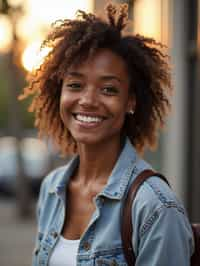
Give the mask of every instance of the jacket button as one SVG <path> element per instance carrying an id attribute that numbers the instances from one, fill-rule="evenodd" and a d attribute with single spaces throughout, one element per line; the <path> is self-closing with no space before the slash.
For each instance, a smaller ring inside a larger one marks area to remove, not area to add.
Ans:
<path id="1" fill-rule="evenodd" d="M 85 242 L 83 243 L 83 247 L 86 251 L 90 250 L 91 246 L 89 242 Z"/>
<path id="2" fill-rule="evenodd" d="M 52 234 L 54 238 L 57 238 L 58 234 L 57 232 L 53 232 Z"/>
<path id="3" fill-rule="evenodd" d="M 34 250 L 35 255 L 38 255 L 39 251 L 39 248 L 38 248 Z"/>

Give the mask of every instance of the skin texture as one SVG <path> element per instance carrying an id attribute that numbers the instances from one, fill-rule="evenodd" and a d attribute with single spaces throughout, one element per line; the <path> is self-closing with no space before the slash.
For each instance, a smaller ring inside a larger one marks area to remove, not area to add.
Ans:
<path id="1" fill-rule="evenodd" d="M 120 138 L 121 132 L 125 118 L 127 112 L 135 108 L 135 101 L 133 97 L 129 95 L 129 79 L 125 63 L 122 58 L 107 49 L 101 49 L 93 56 L 79 66 L 73 66 L 69 69 L 63 82 L 60 104 L 60 111 L 63 122 L 67 127 L 77 144 L 78 152 L 80 156 L 80 164 L 76 172 L 70 181 L 67 194 L 68 196 L 69 206 L 67 216 L 63 230 L 63 234 L 66 238 L 75 239 L 79 238 L 88 223 L 94 208 L 92 198 L 103 189 L 120 152 Z M 75 113 L 86 114 L 92 116 L 104 117 L 103 121 L 90 125 L 77 121 L 74 116 Z"/>

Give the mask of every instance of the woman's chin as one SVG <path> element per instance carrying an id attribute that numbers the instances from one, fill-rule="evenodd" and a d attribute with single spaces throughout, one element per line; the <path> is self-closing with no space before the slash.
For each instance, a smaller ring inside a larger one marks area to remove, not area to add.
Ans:
<path id="1" fill-rule="evenodd" d="M 72 137 L 75 139 L 75 140 L 78 146 L 79 145 L 90 145 L 88 146 L 95 145 L 99 145 L 97 144 L 102 143 L 102 145 L 105 140 L 104 138 L 96 136 L 97 135 L 91 135 L 85 136 L 87 135 L 82 136 L 84 135 L 80 136 L 81 135 L 77 136 L 78 135 Z"/>
<path id="2" fill-rule="evenodd" d="M 92 145 L 96 145 L 100 142 L 96 139 L 94 139 L 88 138 L 90 139 L 86 138 L 77 138 L 76 140 L 75 138 L 77 145 L 90 145 L 88 146 Z"/>

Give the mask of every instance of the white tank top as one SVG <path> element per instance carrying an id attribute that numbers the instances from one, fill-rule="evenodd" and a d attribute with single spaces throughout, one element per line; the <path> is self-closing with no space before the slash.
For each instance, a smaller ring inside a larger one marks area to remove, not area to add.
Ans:
<path id="1" fill-rule="evenodd" d="M 61 235 L 53 250 L 52 254 L 51 254 L 48 266 L 76 266 L 76 257 L 80 240 L 70 240 L 66 239 Z"/>

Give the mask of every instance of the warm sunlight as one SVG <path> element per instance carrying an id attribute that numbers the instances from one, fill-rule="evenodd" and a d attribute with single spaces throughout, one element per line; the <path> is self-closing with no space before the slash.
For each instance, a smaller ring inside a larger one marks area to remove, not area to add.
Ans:
<path id="1" fill-rule="evenodd" d="M 17 33 L 21 36 L 23 40 L 31 40 L 31 42 L 34 40 L 42 37 L 43 39 L 45 33 L 49 27 L 51 23 L 58 19 L 69 18 L 69 19 L 75 17 L 75 12 L 76 14 L 77 9 L 81 9 L 87 11 L 93 10 L 93 0 L 84 0 L 86 1 L 78 0 L 58 0 L 54 1 L 44 0 L 26 0 L 25 5 L 26 14 L 22 17 L 17 26 Z"/>
<path id="2" fill-rule="evenodd" d="M 50 1 L 48 0 L 26 0 L 25 11 L 26 9 L 26 15 L 19 22 L 17 26 L 17 31 L 20 35 L 24 42 L 29 43 L 22 56 L 22 63 L 24 67 L 28 72 L 42 63 L 42 58 L 48 54 L 49 50 L 45 50 L 38 54 L 40 45 L 36 40 L 43 39 L 51 23 L 58 19 L 69 18 L 74 18 L 77 10 L 80 9 L 87 11 L 93 11 L 93 0 L 67 0 L 69 1 L 63 0 Z"/>
<path id="3" fill-rule="evenodd" d="M 141 1 L 136 1 L 134 5 L 134 32 L 148 37 L 152 37 L 156 39 L 157 41 L 161 41 L 161 33 L 162 35 L 161 28 L 162 23 L 161 18 L 162 20 L 161 13 L 161 0 L 150 0 L 152 1 L 146 0 L 139 0 Z"/>
<path id="4" fill-rule="evenodd" d="M 28 9 L 33 20 L 34 20 L 34 18 L 40 21 L 45 24 L 49 24 L 56 20 L 56 19 L 67 18 L 73 18 L 77 9 L 81 9 L 87 11 L 91 11 L 93 8 L 93 0 L 67 0 L 69 1 L 63 0 L 50 1 L 48 0 L 29 0 L 28 3 Z"/>
<path id="5" fill-rule="evenodd" d="M 37 68 L 41 65 L 43 61 L 45 56 L 47 56 L 50 51 L 50 48 L 43 48 L 41 51 L 40 48 L 41 42 L 37 41 L 33 43 L 32 43 L 28 46 L 27 47 L 24 51 L 22 55 L 22 62 L 23 66 L 27 71 L 31 71 Z"/>
<path id="6" fill-rule="evenodd" d="M 8 52 L 10 48 L 12 40 L 12 26 L 9 20 L 6 16 L 2 15 L 0 17 L 0 52 L 5 53 L 3 52 Z"/>
<path id="7" fill-rule="evenodd" d="M 22 4 L 24 4 L 25 1 L 28 1 L 26 0 L 8 0 L 9 5 L 14 6 L 12 7 L 16 7 Z"/>

